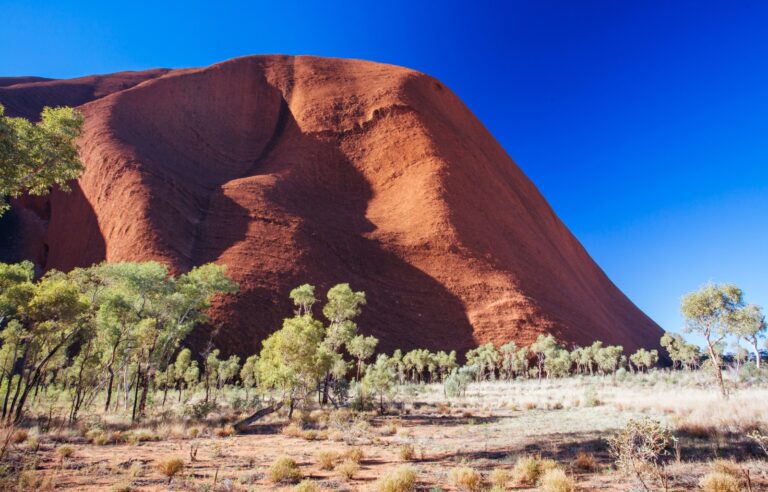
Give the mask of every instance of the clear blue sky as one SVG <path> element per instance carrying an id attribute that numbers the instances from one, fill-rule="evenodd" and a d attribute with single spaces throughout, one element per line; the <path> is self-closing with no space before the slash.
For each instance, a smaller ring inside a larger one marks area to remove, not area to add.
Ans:
<path id="1" fill-rule="evenodd" d="M 735 282 L 746 290 L 748 301 L 768 306 L 768 7 L 768 1 L 591 1 L 423 2 L 203 2 L 25 2 L 0 0 L 0 75 L 33 75 L 59 77 L 156 67 L 200 66 L 246 54 L 279 53 L 361 58 L 406 66 L 434 75 L 454 90 L 472 109 L 543 192 L 552 206 L 618 286 L 665 329 L 680 330 L 679 297 L 709 280 Z"/>

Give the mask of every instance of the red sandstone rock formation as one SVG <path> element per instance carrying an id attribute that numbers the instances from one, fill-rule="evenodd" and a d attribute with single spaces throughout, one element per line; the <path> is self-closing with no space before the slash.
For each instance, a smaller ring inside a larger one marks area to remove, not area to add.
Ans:
<path id="1" fill-rule="evenodd" d="M 422 347 L 463 350 L 484 341 L 530 343 L 539 333 L 550 332 L 563 341 L 586 345 L 597 339 L 633 350 L 641 346 L 658 346 L 661 329 L 618 290 L 566 228 L 536 189 L 491 135 L 458 98 L 437 80 L 413 70 L 363 61 L 279 56 L 252 56 L 199 69 L 126 73 L 75 80 L 22 83 L 0 88 L 0 101 L 11 114 L 34 118 L 44 105 L 79 105 L 87 118 L 80 146 L 86 171 L 72 194 L 54 193 L 49 200 L 24 200 L 15 207 L 26 229 L 25 249 L 44 268 L 65 269 L 98 261 L 159 260 L 180 271 L 208 261 L 226 264 L 232 277 L 242 285 L 240 294 L 215 305 L 213 330 L 198 330 L 194 339 L 199 345 L 211 337 L 218 346 L 243 354 L 257 351 L 260 341 L 292 311 L 286 293 L 304 281 L 320 286 L 320 292 L 343 280 L 367 292 L 369 301 L 360 320 L 362 330 L 379 338 L 383 349 Z"/>

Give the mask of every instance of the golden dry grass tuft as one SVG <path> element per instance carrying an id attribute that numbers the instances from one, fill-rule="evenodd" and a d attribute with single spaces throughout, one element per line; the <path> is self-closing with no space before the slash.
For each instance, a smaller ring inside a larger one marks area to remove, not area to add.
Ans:
<path id="1" fill-rule="evenodd" d="M 157 463 L 157 468 L 160 473 L 168 478 L 169 482 L 173 479 L 174 476 L 183 471 L 184 467 L 184 461 L 180 458 L 172 457 L 161 460 Z"/>
<path id="2" fill-rule="evenodd" d="M 717 471 L 713 471 L 704 476 L 699 482 L 699 486 L 703 492 L 740 492 L 742 489 L 738 480 L 730 474 Z"/>
<path id="3" fill-rule="evenodd" d="M 339 454 L 335 451 L 321 451 L 317 457 L 317 463 L 320 469 L 327 471 L 333 470 L 334 467 L 339 458 Z"/>
<path id="4" fill-rule="evenodd" d="M 542 476 L 540 482 L 541 482 L 540 489 L 543 492 L 574 492 L 576 489 L 575 482 L 571 477 L 567 476 L 564 470 L 557 468 L 553 468 L 545 471 Z"/>
<path id="5" fill-rule="evenodd" d="M 335 470 L 341 478 L 348 481 L 354 479 L 355 475 L 359 472 L 360 468 L 359 464 L 353 460 L 347 459 L 335 467 Z"/>
<path id="6" fill-rule="evenodd" d="M 402 466 L 397 469 L 382 476 L 376 483 L 376 490 L 379 492 L 411 492 L 416 490 L 417 480 L 417 473 L 411 466 Z"/>
<path id="7" fill-rule="evenodd" d="M 297 482 L 302 478 L 302 474 L 296 462 L 292 458 L 286 457 L 280 457 L 269 468 L 267 474 L 269 480 L 274 483 L 286 483 Z"/>
<path id="8" fill-rule="evenodd" d="M 452 484 L 462 491 L 469 492 L 480 492 L 484 487 L 482 474 L 478 471 L 470 467 L 465 466 L 451 469 L 450 480 Z"/>

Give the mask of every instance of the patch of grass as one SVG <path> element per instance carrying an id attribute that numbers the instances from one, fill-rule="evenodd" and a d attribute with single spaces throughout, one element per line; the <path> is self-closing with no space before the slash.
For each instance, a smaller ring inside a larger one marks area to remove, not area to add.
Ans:
<path id="1" fill-rule="evenodd" d="M 68 444 L 63 444 L 56 448 L 56 453 L 60 458 L 64 459 L 69 458 L 73 456 L 75 452 L 75 448 Z"/>
<path id="2" fill-rule="evenodd" d="M 286 426 L 282 430 L 282 434 L 286 436 L 291 437 L 297 438 L 302 436 L 303 430 L 301 426 L 294 422 L 292 422 Z"/>
<path id="3" fill-rule="evenodd" d="M 157 468 L 160 473 L 168 478 L 168 483 L 170 484 L 174 476 L 183 471 L 184 467 L 184 461 L 180 458 L 174 457 L 170 457 L 162 460 L 157 463 Z"/>
<path id="4" fill-rule="evenodd" d="M 579 452 L 576 457 L 571 464 L 574 469 L 586 472 L 596 471 L 598 467 L 596 460 L 592 454 L 583 452 Z"/>
<path id="5" fill-rule="evenodd" d="M 536 485 L 541 477 L 548 471 L 557 467 L 557 463 L 553 460 L 530 456 L 525 456 L 518 459 L 513 470 L 516 479 L 523 484 L 530 485 Z"/>
<path id="6" fill-rule="evenodd" d="M 269 468 L 267 474 L 269 480 L 274 483 L 286 483 L 297 482 L 302 478 L 302 474 L 296 462 L 292 459 L 288 457 L 280 457 Z"/>
<path id="7" fill-rule="evenodd" d="M 28 431 L 25 429 L 17 429 L 12 433 L 10 440 L 11 443 L 16 445 L 20 444 L 24 442 L 28 439 L 29 435 Z"/>
<path id="8" fill-rule="evenodd" d="M 346 458 L 356 463 L 360 463 L 364 457 L 364 452 L 362 448 L 358 447 L 350 447 L 345 454 Z"/>
<path id="9" fill-rule="evenodd" d="M 224 425 L 226 426 L 219 427 L 214 430 L 214 434 L 218 437 L 220 437 L 224 438 L 229 437 L 235 434 L 235 430 L 233 426 L 231 425 Z"/>
<path id="10" fill-rule="evenodd" d="M 541 478 L 541 483 L 540 488 L 542 492 L 574 492 L 576 488 L 574 480 L 565 473 L 562 469 L 557 468 L 553 468 L 544 472 Z"/>
<path id="11" fill-rule="evenodd" d="M 301 436 L 304 440 L 311 441 L 317 440 L 318 436 L 318 435 L 317 431 L 313 430 L 306 430 L 301 433 Z"/>
<path id="12" fill-rule="evenodd" d="M 495 468 L 491 473 L 490 477 L 490 481 L 493 486 L 504 490 L 511 479 L 512 478 L 511 474 L 508 470 L 501 468 Z"/>
<path id="13" fill-rule="evenodd" d="M 379 492 L 411 492 L 416 490 L 417 478 L 416 470 L 409 466 L 403 466 L 385 475 L 376 482 L 376 490 Z"/>
<path id="14" fill-rule="evenodd" d="M 321 451 L 317 457 L 317 463 L 321 470 L 329 471 L 333 469 L 335 465 L 339 458 L 339 454 L 334 451 Z"/>
<path id="15" fill-rule="evenodd" d="M 699 483 L 700 488 L 705 492 L 738 492 L 742 490 L 739 481 L 733 476 L 727 473 L 717 471 L 713 471 L 702 477 Z"/>
<path id="16" fill-rule="evenodd" d="M 319 489 L 313 481 L 307 479 L 302 481 L 294 487 L 293 492 L 317 492 Z"/>
<path id="17" fill-rule="evenodd" d="M 401 460 L 406 461 L 413 461 L 416 457 L 416 452 L 414 446 L 411 444 L 403 444 L 399 449 L 398 453 Z"/>
<path id="18" fill-rule="evenodd" d="M 349 459 L 348 459 L 336 466 L 335 470 L 339 475 L 342 478 L 346 480 L 352 480 L 359 471 L 360 467 L 358 463 Z"/>
<path id="19" fill-rule="evenodd" d="M 465 466 L 452 469 L 450 473 L 450 481 L 460 490 L 468 492 L 479 492 L 484 489 L 483 478 L 480 472 L 470 467 Z"/>

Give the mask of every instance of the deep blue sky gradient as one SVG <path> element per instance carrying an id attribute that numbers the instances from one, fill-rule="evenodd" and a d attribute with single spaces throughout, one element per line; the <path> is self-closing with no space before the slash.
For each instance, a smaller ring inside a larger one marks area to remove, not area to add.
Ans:
<path id="1" fill-rule="evenodd" d="M 168 2 L 29 2 L 0 0 L 0 75 L 31 75 L 63 77 L 145 68 L 200 66 L 247 54 L 282 53 L 361 58 L 411 67 L 439 78 L 467 103 L 546 196 L 554 209 L 621 289 L 666 329 L 678 331 L 682 322 L 678 310 L 680 296 L 709 280 L 735 282 L 746 290 L 748 301 L 768 305 L 768 1 L 575 1 L 371 2 Z"/>

